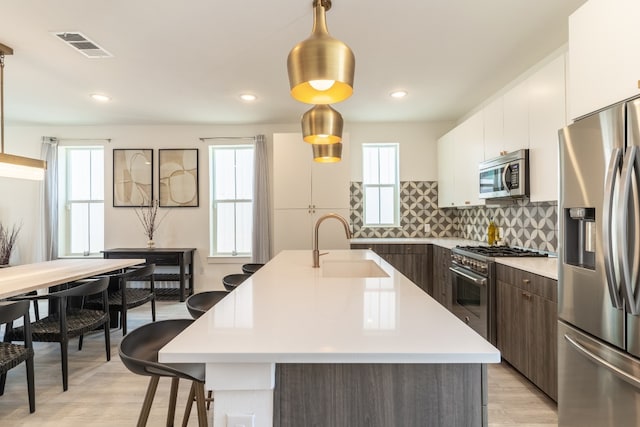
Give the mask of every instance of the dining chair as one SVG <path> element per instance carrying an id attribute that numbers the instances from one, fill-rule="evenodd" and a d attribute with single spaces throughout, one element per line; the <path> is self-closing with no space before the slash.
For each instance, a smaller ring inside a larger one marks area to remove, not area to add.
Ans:
<path id="1" fill-rule="evenodd" d="M 19 298 L 32 299 L 49 299 L 50 308 L 48 315 L 28 325 L 13 328 L 6 331 L 4 338 L 5 343 L 16 341 L 24 341 L 30 327 L 33 341 L 44 342 L 60 342 L 63 386 L 65 392 L 68 388 L 68 344 L 70 339 L 80 336 L 101 326 L 104 328 L 106 360 L 110 361 L 110 344 L 109 313 L 107 291 L 109 284 L 109 276 L 80 280 L 56 287 L 57 289 L 46 294 Z M 102 303 L 100 308 L 93 309 L 69 304 L 69 299 L 74 298 L 82 299 L 100 294 Z"/>
<path id="2" fill-rule="evenodd" d="M 119 356 L 126 368 L 135 374 L 151 377 L 138 420 L 137 426 L 142 427 L 146 426 L 160 377 L 166 377 L 171 378 L 170 396 L 166 426 L 173 426 L 179 379 L 185 379 L 191 381 L 191 388 L 183 419 L 183 426 L 187 425 L 191 410 L 194 397 L 196 401 L 199 426 L 207 426 L 207 418 L 205 406 L 204 387 L 205 364 L 164 364 L 158 362 L 158 351 L 186 328 L 194 322 L 190 319 L 175 319 L 173 320 L 164 320 L 143 325 L 127 334 L 119 344 Z"/>
<path id="3" fill-rule="evenodd" d="M 144 304 L 150 301 L 151 305 L 152 322 L 156 322 L 156 314 L 154 274 L 155 264 L 148 264 L 144 266 L 128 269 L 123 272 L 109 275 L 110 281 L 108 292 L 108 299 L 110 314 L 114 319 L 119 314 L 123 335 L 127 335 L 127 310 Z M 130 286 L 130 283 L 136 281 L 150 281 L 150 288 L 134 288 Z M 88 299 L 85 303 L 85 307 L 92 308 L 98 307 L 101 303 L 99 299 Z M 82 346 L 82 340 L 79 345 L 80 350 Z"/>
<path id="4" fill-rule="evenodd" d="M 7 373 L 11 369 L 17 366 L 22 362 L 26 362 L 26 371 L 28 392 L 29 406 L 30 413 L 35 412 L 34 366 L 34 356 L 30 324 L 29 309 L 29 301 L 2 301 L 0 304 L 0 325 L 5 323 L 5 334 L 13 328 L 13 321 L 23 317 L 24 331 L 24 345 L 13 344 L 6 342 L 0 342 L 0 396 L 4 395 Z"/>

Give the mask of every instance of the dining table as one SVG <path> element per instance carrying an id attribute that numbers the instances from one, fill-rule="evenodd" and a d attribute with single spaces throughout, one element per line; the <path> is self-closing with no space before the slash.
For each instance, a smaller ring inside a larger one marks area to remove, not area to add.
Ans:
<path id="1" fill-rule="evenodd" d="M 0 299 L 8 298 L 14 296 L 41 289 L 115 271 L 136 265 L 145 263 L 145 259 L 114 259 L 92 258 L 65 258 L 54 260 L 13 266 L 0 269 Z"/>

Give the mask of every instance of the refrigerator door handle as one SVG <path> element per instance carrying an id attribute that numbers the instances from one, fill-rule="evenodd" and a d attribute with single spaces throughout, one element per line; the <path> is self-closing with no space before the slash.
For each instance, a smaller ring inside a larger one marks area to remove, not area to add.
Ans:
<path id="1" fill-rule="evenodd" d="M 605 272 L 611 301 L 613 306 L 617 309 L 623 309 L 623 301 L 620 286 L 614 272 L 614 267 L 613 243 L 612 234 L 613 224 L 614 192 L 619 176 L 619 164 L 622 157 L 622 150 L 616 147 L 612 152 L 607 170 L 605 185 L 605 191 L 603 219 L 604 260 Z"/>
<path id="2" fill-rule="evenodd" d="M 636 247 L 631 248 L 628 236 L 629 230 L 629 200 L 635 177 L 637 184 L 638 168 L 638 146 L 629 146 L 624 158 L 621 175 L 621 191 L 618 203 L 618 212 L 620 224 L 620 231 L 618 236 L 619 252 L 622 267 L 621 272 L 623 276 L 623 290 L 630 314 L 635 315 L 640 315 L 638 296 L 636 290 L 638 285 L 637 260 L 631 258 L 629 249 L 633 249 L 636 254 Z M 633 206 L 634 217 L 632 221 L 635 221 L 634 228 L 638 226 L 638 214 L 637 207 Z M 632 243 L 636 246 L 635 239 L 635 235 Z"/>
<path id="3" fill-rule="evenodd" d="M 639 378 L 612 364 L 600 356 L 590 351 L 584 346 L 579 341 L 577 338 L 573 338 L 566 334 L 565 333 L 564 339 L 580 353 L 586 358 L 596 364 L 606 369 L 622 380 L 628 383 L 637 389 L 640 389 L 640 378 Z"/>

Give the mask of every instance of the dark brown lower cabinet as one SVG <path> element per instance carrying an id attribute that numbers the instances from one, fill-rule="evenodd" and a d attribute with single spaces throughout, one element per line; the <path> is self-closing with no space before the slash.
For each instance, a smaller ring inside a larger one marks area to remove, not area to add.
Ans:
<path id="1" fill-rule="evenodd" d="M 487 426 L 486 365 L 480 364 L 277 364 L 276 369 L 276 384 L 274 392 L 274 427 L 354 427 L 358 426 L 377 427 L 471 426 Z"/>
<path id="2" fill-rule="evenodd" d="M 432 267 L 431 245 L 423 244 L 352 244 L 350 249 L 368 249 L 372 250 L 410 280 L 426 292 L 431 294 L 431 281 L 430 279 Z"/>
<path id="3" fill-rule="evenodd" d="M 496 268 L 497 284 L 496 292 L 497 330 L 497 347 L 501 351 L 502 357 L 553 399 L 557 401 L 557 281 L 521 270 L 498 264 Z"/>
<path id="4" fill-rule="evenodd" d="M 431 296 L 450 311 L 452 310 L 452 294 L 451 273 L 449 269 L 451 262 L 451 249 L 433 245 L 433 291 Z"/>

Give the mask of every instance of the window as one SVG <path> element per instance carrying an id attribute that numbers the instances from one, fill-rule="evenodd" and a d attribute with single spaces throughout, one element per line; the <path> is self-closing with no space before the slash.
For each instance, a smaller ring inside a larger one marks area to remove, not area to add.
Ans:
<path id="1" fill-rule="evenodd" d="M 254 160 L 254 145 L 215 145 L 210 147 L 211 208 L 210 206 L 211 254 L 215 256 L 250 256 L 252 248 L 252 224 Z"/>
<path id="2" fill-rule="evenodd" d="M 59 170 L 58 174 L 60 207 L 59 211 L 58 250 L 60 256 L 86 256 L 100 253 L 104 248 L 104 151 L 102 147 L 60 147 L 58 155 L 59 163 Z"/>
<path id="3" fill-rule="evenodd" d="M 378 143 L 374 144 L 363 144 L 363 160 L 364 226 L 399 226 L 399 182 L 398 153 L 399 147 L 397 143 Z"/>

